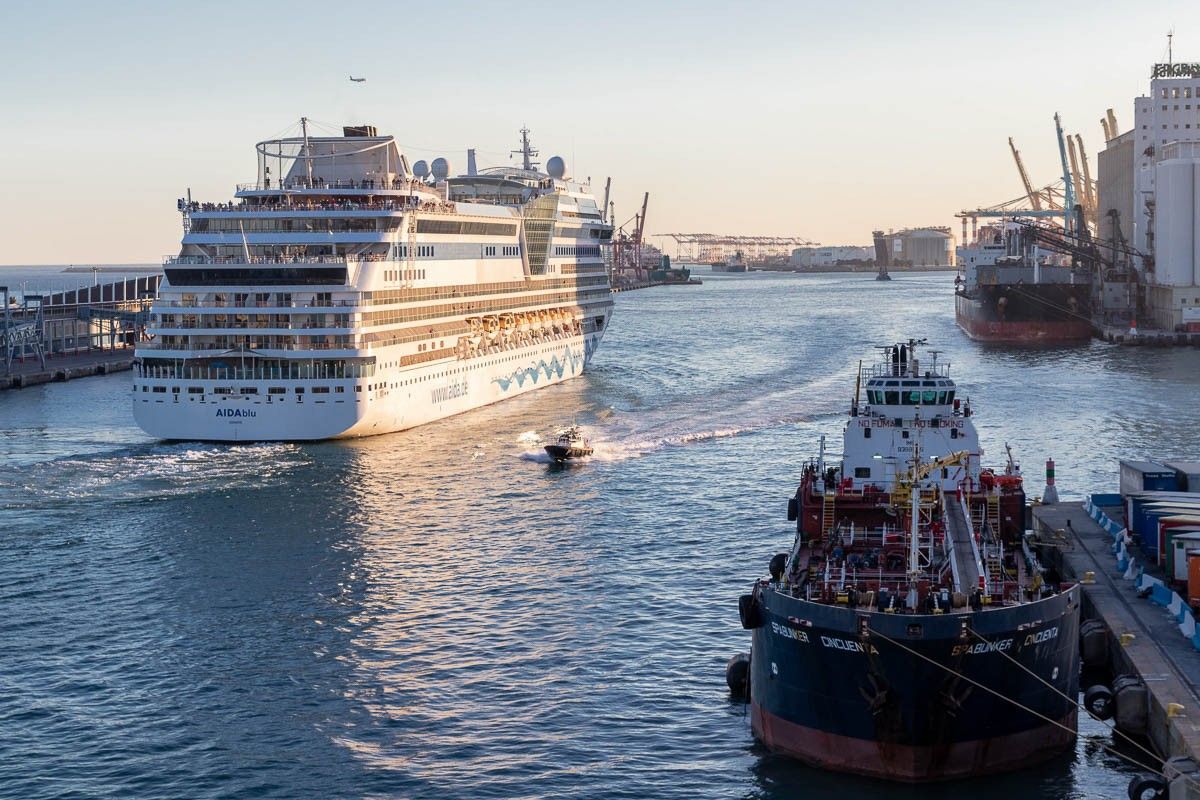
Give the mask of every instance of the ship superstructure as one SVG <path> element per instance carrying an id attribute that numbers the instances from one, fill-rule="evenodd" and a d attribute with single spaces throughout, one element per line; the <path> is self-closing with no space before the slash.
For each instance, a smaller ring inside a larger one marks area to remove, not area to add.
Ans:
<path id="1" fill-rule="evenodd" d="M 613 306 L 602 251 L 612 233 L 586 183 L 570 179 L 562 158 L 550 158 L 546 172 L 535 170 L 525 131 L 525 168 L 474 169 L 453 178 L 446 159 L 410 164 L 391 136 L 381 136 L 370 126 L 346 127 L 342 136 L 311 137 L 304 120 L 301 135 L 257 143 L 257 182 L 238 186 L 234 202 L 221 203 L 179 202 L 185 230 L 179 255 L 167 258 L 160 293 L 151 310 L 150 340 L 137 346 L 133 390 L 133 415 L 146 432 L 165 439 L 238 440 L 297 440 L 370 435 L 409 428 L 578 376 L 592 358 L 610 321 Z"/>
<path id="2" fill-rule="evenodd" d="M 772 558 L 769 571 L 740 602 L 742 624 L 753 631 L 749 686 L 753 732 L 768 748 L 822 767 L 908 782 L 940 780 L 1018 768 L 1060 752 L 1074 741 L 1078 684 L 1079 592 L 1044 567 L 1025 537 L 1022 477 L 1011 457 L 1002 472 L 984 469 L 970 405 L 960 398 L 947 364 L 918 357 L 918 341 L 889 346 L 881 363 L 860 377 L 838 461 L 821 456 L 805 465 L 788 513 L 797 530 L 792 548 Z"/>

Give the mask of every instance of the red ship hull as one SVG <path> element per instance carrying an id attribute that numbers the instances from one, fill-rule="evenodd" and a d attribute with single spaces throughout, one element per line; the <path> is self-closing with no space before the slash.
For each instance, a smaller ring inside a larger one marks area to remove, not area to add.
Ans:
<path id="1" fill-rule="evenodd" d="M 879 779 L 909 783 L 952 780 L 1010 771 L 1034 765 L 1058 757 L 1075 743 L 1076 712 L 1072 711 L 1054 724 L 1048 723 L 1019 732 L 988 738 L 928 745 L 911 745 L 840 735 L 796 724 L 770 713 L 757 703 L 751 702 L 752 728 L 758 738 L 772 751 L 792 757 L 818 768 L 857 774 Z"/>
<path id="2" fill-rule="evenodd" d="M 1089 340 L 1092 335 L 1092 325 L 1087 319 L 1064 313 L 1058 315 L 1048 314 L 1039 319 L 1003 319 L 994 309 L 990 310 L 985 302 L 956 295 L 956 323 L 972 340 L 1001 343 L 1030 343 L 1081 342 Z"/>

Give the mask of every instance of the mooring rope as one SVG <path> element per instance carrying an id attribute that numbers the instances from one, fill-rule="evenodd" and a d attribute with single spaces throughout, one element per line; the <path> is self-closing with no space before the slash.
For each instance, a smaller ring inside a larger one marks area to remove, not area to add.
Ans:
<path id="1" fill-rule="evenodd" d="M 956 670 L 937 661 L 876 630 L 868 628 L 867 635 L 875 636 L 989 693 L 1073 735 L 1077 735 L 1077 731 L 1073 728 L 1025 705 L 1020 702 L 969 677 Z M 1164 772 L 1160 769 L 1146 765 L 1102 742 L 1096 742 L 1100 747 L 1111 754 L 1161 778 L 1168 780 Z M 1183 774 L 1185 780 L 1200 788 L 1200 784 Z M 1156 754 L 1154 760 L 1159 760 Z"/>
<path id="2" fill-rule="evenodd" d="M 1116 727 L 1115 722 L 1111 725 L 1094 714 L 1083 704 L 1046 680 L 1007 652 L 997 649 L 993 652 L 998 652 L 1040 682 L 1087 714 L 1105 727 L 1112 733 L 1122 738 L 1127 742 L 1156 760 L 1161 760 L 1159 755 Z M 972 628 L 968 628 L 969 632 L 982 642 L 989 645 L 993 644 L 981 634 Z"/>

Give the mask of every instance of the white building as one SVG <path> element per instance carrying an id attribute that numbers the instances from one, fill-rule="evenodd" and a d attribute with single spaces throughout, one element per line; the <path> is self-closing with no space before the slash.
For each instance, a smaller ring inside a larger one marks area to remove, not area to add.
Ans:
<path id="1" fill-rule="evenodd" d="M 1156 186 L 1156 164 L 1166 158 L 1165 147 L 1172 142 L 1200 141 L 1200 63 L 1191 64 L 1155 65 L 1149 95 L 1135 98 L 1134 156 L 1135 160 L 1135 191 L 1145 197 L 1152 197 Z M 1147 236 L 1150 232 L 1148 209 L 1145 202 L 1135 205 L 1135 221 L 1134 246 L 1145 253 L 1148 249 Z"/>
<path id="2" fill-rule="evenodd" d="M 852 262 L 869 262 L 875 257 L 873 248 L 865 246 L 806 246 L 793 249 L 790 260 L 792 265 L 801 268 L 827 267 Z"/>
<path id="3" fill-rule="evenodd" d="M 1200 258 L 1197 213 L 1200 208 L 1200 148 L 1195 143 L 1200 142 L 1200 63 L 1156 64 L 1153 69 L 1149 95 L 1135 98 L 1134 156 L 1133 247 L 1154 256 L 1154 269 L 1146 275 L 1147 303 L 1155 324 L 1169 330 L 1185 322 L 1200 321 Z"/>
<path id="4" fill-rule="evenodd" d="M 1098 158 L 1098 213 L 1100 238 L 1109 239 L 1115 234 L 1108 214 L 1117 211 L 1121 233 L 1137 251 L 1151 257 L 1142 268 L 1146 307 L 1143 312 L 1153 326 L 1169 330 L 1184 324 L 1200 324 L 1200 124 L 1200 63 L 1154 64 L 1149 94 L 1135 98 L 1134 128 L 1117 136 L 1114 129 Z"/>

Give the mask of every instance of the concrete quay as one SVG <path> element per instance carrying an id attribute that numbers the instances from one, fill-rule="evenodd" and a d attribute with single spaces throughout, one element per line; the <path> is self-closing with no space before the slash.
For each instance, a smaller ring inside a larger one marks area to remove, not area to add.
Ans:
<path id="1" fill-rule="evenodd" d="M 86 351 L 76 354 L 47 356 L 44 369 L 38 358 L 28 357 L 22 362 L 13 361 L 11 373 L 0 375 L 0 391 L 69 380 L 78 378 L 132 369 L 133 348 L 119 348 L 114 350 L 100 350 Z"/>
<path id="2" fill-rule="evenodd" d="M 1128 327 L 1096 324 L 1094 328 L 1094 336 L 1102 341 L 1129 346 L 1160 347 L 1172 347 L 1187 346 L 1200 347 L 1200 333 L 1192 332 L 1173 332 L 1154 329 L 1141 329 L 1132 333 Z"/>
<path id="3" fill-rule="evenodd" d="M 1171 782 L 1170 798 L 1200 798 L 1200 656 L 1190 640 L 1180 633 L 1178 622 L 1161 606 L 1139 597 L 1133 581 L 1126 580 L 1118 569 L 1111 547 L 1114 538 L 1093 521 L 1081 504 L 1068 502 L 1033 507 L 1034 530 L 1044 550 L 1050 551 L 1045 560 L 1053 564 L 1055 552 L 1062 556 L 1058 566 L 1064 577 L 1082 582 L 1083 620 L 1100 619 L 1107 629 L 1110 666 L 1113 675 L 1137 674 L 1145 683 L 1149 705 L 1147 736 L 1168 766 L 1186 774 Z"/>

